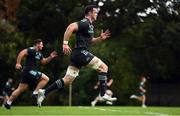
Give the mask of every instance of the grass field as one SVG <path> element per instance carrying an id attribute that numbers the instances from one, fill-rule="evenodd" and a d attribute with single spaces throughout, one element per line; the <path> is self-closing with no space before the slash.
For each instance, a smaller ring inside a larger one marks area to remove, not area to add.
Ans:
<path id="1" fill-rule="evenodd" d="M 139 116 L 149 115 L 152 116 L 169 116 L 178 115 L 180 116 L 180 107 L 149 107 L 145 108 L 137 107 L 130 107 L 124 106 L 126 107 L 113 106 L 105 107 L 101 106 L 96 107 L 78 106 L 74 106 L 70 107 L 66 106 L 44 106 L 40 108 L 39 107 L 31 106 L 15 107 L 15 106 L 10 109 L 11 110 L 6 110 L 6 109 L 1 107 L 0 110 L 0 115 L 8 116 L 9 115 L 58 115 L 69 116 L 74 115 L 79 116 L 79 115 L 83 116 L 87 115 L 96 116 L 100 115 L 103 116 L 117 115 L 127 116 L 125 115 L 132 116 L 136 115 Z"/>

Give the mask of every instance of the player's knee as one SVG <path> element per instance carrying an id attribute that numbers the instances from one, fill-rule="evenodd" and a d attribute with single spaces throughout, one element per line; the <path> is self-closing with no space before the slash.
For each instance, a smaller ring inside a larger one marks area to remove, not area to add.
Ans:
<path id="1" fill-rule="evenodd" d="M 74 79 L 74 78 L 66 75 L 63 79 L 65 85 L 69 85 L 72 84 L 72 83 Z"/>
<path id="2" fill-rule="evenodd" d="M 43 80 L 47 82 L 49 81 L 49 77 L 44 74 L 43 73 L 41 80 Z"/>
<path id="3" fill-rule="evenodd" d="M 106 89 L 106 93 L 107 95 L 112 97 L 113 93 L 112 91 L 108 89 L 107 91 Z"/>
<path id="4" fill-rule="evenodd" d="M 13 97 L 13 98 L 18 96 L 18 94 L 14 93 L 12 93 L 11 97 Z"/>
<path id="5" fill-rule="evenodd" d="M 100 71 L 101 69 L 102 71 L 103 63 L 104 65 L 103 61 L 100 60 L 102 59 L 100 59 L 95 56 L 90 62 L 87 66 L 92 68 L 92 69 Z"/>
<path id="6" fill-rule="evenodd" d="M 66 81 L 65 82 L 64 81 L 65 85 L 69 85 L 72 84 L 72 81 L 68 81 L 70 80 Z"/>
<path id="7" fill-rule="evenodd" d="M 104 68 L 104 72 L 108 72 L 108 67 L 105 63 Z"/>
<path id="8" fill-rule="evenodd" d="M 71 79 L 72 77 L 74 81 L 74 77 L 75 79 L 79 74 L 79 69 L 73 66 L 69 66 L 66 73 L 65 77 L 71 78 L 67 80 L 73 80 Z"/>
<path id="9" fill-rule="evenodd" d="M 104 63 L 100 66 L 99 71 L 100 72 L 108 72 L 108 66 Z"/>
<path id="10" fill-rule="evenodd" d="M 72 84 L 72 83 L 74 80 L 79 74 L 79 69 L 77 69 L 71 66 L 69 66 L 67 70 L 66 74 L 63 79 L 65 85 L 69 85 Z"/>
<path id="11" fill-rule="evenodd" d="M 49 77 L 46 77 L 45 80 L 47 82 L 49 82 Z"/>

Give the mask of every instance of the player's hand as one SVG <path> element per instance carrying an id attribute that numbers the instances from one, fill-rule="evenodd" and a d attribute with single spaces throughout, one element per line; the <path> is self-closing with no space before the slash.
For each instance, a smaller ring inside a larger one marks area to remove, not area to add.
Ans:
<path id="1" fill-rule="evenodd" d="M 111 34 L 109 30 L 106 30 L 104 33 L 103 30 L 101 30 L 101 32 L 100 36 L 101 40 L 104 40 L 110 37 L 110 33 Z"/>
<path id="2" fill-rule="evenodd" d="M 68 44 L 63 44 L 63 52 L 65 55 L 69 55 L 71 52 L 72 51 Z"/>
<path id="3" fill-rule="evenodd" d="M 22 65 L 20 63 L 16 63 L 16 64 L 15 68 L 19 70 L 22 69 Z"/>
<path id="4" fill-rule="evenodd" d="M 56 51 L 54 51 L 49 55 L 53 58 L 54 58 L 58 56 Z"/>
<path id="5" fill-rule="evenodd" d="M 98 87 L 96 84 L 94 87 L 95 90 L 99 88 Z"/>

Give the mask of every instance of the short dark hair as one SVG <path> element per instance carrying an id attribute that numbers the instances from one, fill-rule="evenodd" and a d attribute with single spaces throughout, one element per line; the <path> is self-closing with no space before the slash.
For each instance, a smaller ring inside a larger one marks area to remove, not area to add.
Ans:
<path id="1" fill-rule="evenodd" d="M 97 8 L 97 6 L 95 5 L 88 5 L 85 7 L 85 11 L 84 14 L 87 15 L 91 10 L 92 12 L 93 8 Z"/>
<path id="2" fill-rule="evenodd" d="M 33 45 L 35 45 L 43 41 L 41 40 L 43 39 L 36 39 L 33 41 Z"/>

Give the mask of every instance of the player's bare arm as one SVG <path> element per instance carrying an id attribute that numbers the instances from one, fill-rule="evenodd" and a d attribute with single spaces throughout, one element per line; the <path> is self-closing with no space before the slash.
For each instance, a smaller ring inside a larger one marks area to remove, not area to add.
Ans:
<path id="1" fill-rule="evenodd" d="M 71 23 L 67 28 L 64 34 L 63 45 L 63 53 L 66 55 L 70 54 L 72 50 L 71 49 L 68 44 L 68 42 L 73 32 L 78 30 L 78 26 L 77 23 Z"/>
<path id="2" fill-rule="evenodd" d="M 105 40 L 110 37 L 110 32 L 107 28 L 107 30 L 103 32 L 103 30 L 101 30 L 101 32 L 100 36 L 92 39 L 92 43 L 94 43 Z"/>
<path id="3" fill-rule="evenodd" d="M 21 62 L 24 57 L 28 54 L 27 51 L 27 49 L 25 49 L 21 51 L 18 55 L 15 68 L 19 70 L 23 68 L 22 67 Z"/>
<path id="4" fill-rule="evenodd" d="M 46 64 L 50 62 L 53 58 L 57 57 L 57 53 L 58 52 L 54 51 L 48 56 L 50 57 L 44 58 L 41 60 L 41 64 Z"/>

